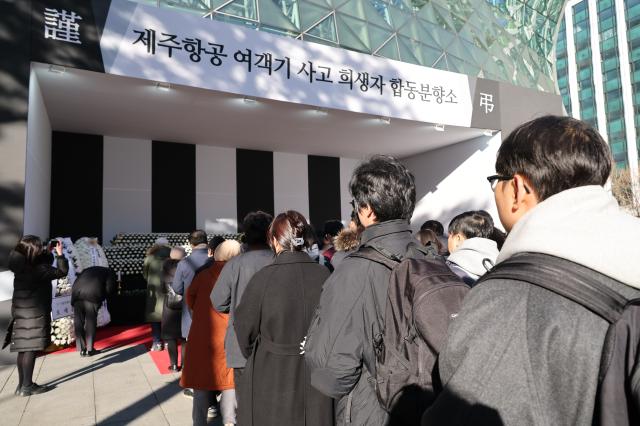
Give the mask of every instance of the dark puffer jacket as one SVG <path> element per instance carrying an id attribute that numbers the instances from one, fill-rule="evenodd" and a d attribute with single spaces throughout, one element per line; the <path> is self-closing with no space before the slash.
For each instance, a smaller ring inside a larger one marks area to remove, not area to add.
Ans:
<path id="1" fill-rule="evenodd" d="M 107 267 L 95 266 L 86 269 L 78 276 L 72 288 L 72 293 L 71 304 L 74 305 L 76 301 L 80 300 L 87 301 L 97 304 L 101 304 L 106 299 L 107 295 L 112 294 L 116 287 L 116 277 L 114 272 Z"/>
<path id="2" fill-rule="evenodd" d="M 66 276 L 68 272 L 68 262 L 63 256 L 57 258 L 58 268 L 51 266 L 52 257 L 48 255 L 41 256 L 34 264 L 29 264 L 24 256 L 16 251 L 11 251 L 9 258 L 9 268 L 14 274 L 14 290 L 12 300 L 13 329 L 10 341 L 10 352 L 36 351 L 43 350 L 50 344 L 52 289 L 51 281 Z"/>

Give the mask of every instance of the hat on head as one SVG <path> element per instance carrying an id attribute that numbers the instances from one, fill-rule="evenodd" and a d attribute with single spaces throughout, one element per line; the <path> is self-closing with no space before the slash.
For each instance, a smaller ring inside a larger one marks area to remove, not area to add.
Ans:
<path id="1" fill-rule="evenodd" d="M 163 237 L 160 237 L 156 239 L 155 244 L 160 245 L 169 245 L 169 242 L 167 238 Z"/>

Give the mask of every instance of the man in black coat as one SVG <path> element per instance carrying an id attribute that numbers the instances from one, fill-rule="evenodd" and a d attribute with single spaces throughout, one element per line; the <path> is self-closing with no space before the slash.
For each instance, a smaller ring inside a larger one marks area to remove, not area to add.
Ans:
<path id="1" fill-rule="evenodd" d="M 108 295 L 114 292 L 116 285 L 116 278 L 115 273 L 110 269 L 105 267 L 95 266 L 86 269 L 80 274 L 73 285 L 71 303 L 74 308 L 74 326 L 76 337 L 76 346 L 81 356 L 91 356 L 95 354 L 94 343 L 97 325 L 97 317 L 99 308 Z"/>

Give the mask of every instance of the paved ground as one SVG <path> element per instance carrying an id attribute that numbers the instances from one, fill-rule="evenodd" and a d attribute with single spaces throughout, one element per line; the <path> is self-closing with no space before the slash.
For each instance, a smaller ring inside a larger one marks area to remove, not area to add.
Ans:
<path id="1" fill-rule="evenodd" d="M 82 358 L 76 353 L 53 354 L 37 358 L 34 375 L 36 383 L 43 384 L 47 383 L 56 386 L 50 392 L 30 397 L 15 397 L 14 392 L 17 385 L 17 371 L 14 365 L 0 365 L 0 422 L 3 426 L 24 425 L 62 425 L 66 426 L 103 425 L 191 425 L 191 399 L 184 397 L 178 384 L 179 374 L 160 375 L 143 345 L 113 348 L 91 358 Z M 219 425 L 219 417 L 210 424 Z"/>

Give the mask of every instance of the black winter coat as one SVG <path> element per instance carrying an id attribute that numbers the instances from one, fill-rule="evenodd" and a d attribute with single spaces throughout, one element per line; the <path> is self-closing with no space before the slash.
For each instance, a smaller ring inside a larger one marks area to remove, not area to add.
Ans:
<path id="1" fill-rule="evenodd" d="M 373 285 L 378 306 L 385 308 L 390 272 L 385 266 L 362 258 L 347 257 L 340 264 L 324 285 L 317 312 L 308 332 L 305 358 L 312 369 L 312 385 L 323 393 L 338 400 L 336 407 L 336 425 L 375 426 L 395 424 L 378 401 L 371 382 L 375 373 L 375 361 L 373 349 L 373 335 L 378 333 L 374 298 L 369 282 Z M 408 224 L 403 220 L 392 220 L 368 226 L 361 236 L 361 246 L 373 246 L 384 249 L 396 255 L 404 256 L 410 243 L 415 242 Z"/>
<path id="2" fill-rule="evenodd" d="M 57 268 L 50 265 L 53 259 L 49 254 L 44 255 L 33 265 L 27 263 L 25 256 L 13 250 L 9 257 L 9 268 L 14 274 L 14 287 L 11 312 L 13 319 L 12 333 L 10 337 L 10 352 L 43 351 L 50 343 L 52 288 L 52 280 L 64 277 L 68 274 L 68 263 L 64 256 L 57 257 Z"/>
<path id="3" fill-rule="evenodd" d="M 72 291 L 71 304 L 74 305 L 77 300 L 88 301 L 96 304 L 100 304 L 106 299 L 107 295 L 111 294 L 115 291 L 116 285 L 116 275 L 110 268 L 98 266 L 94 266 L 86 269 L 78 276 L 72 287 Z"/>
<path id="4" fill-rule="evenodd" d="M 235 311 L 234 325 L 240 347 L 247 360 L 246 367 L 236 387 L 238 398 L 238 426 L 298 425 L 317 426 L 333 426 L 333 401 L 310 386 L 310 373 L 300 352 L 300 344 L 303 340 L 320 297 L 322 286 L 329 273 L 327 269 L 312 260 L 306 253 L 285 251 L 277 256 L 274 263 L 257 272 L 250 281 Z"/>
<path id="5" fill-rule="evenodd" d="M 161 338 L 164 340 L 173 340 L 182 338 L 181 324 L 182 312 L 182 308 L 176 309 L 170 308 L 167 304 L 165 296 L 163 304 L 163 308 L 161 322 Z M 169 258 L 164 260 L 162 268 L 162 289 L 166 295 L 168 287 L 170 287 L 173 281 L 179 260 Z"/>

